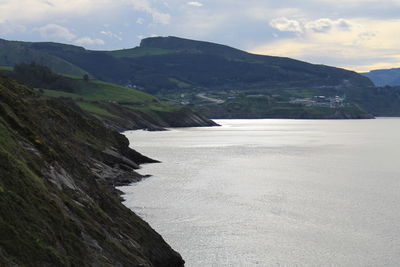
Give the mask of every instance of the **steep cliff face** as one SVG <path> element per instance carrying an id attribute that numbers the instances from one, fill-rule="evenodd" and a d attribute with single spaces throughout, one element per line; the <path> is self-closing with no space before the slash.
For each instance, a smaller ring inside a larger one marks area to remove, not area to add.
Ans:
<path id="1" fill-rule="evenodd" d="M 141 163 L 155 162 L 129 148 L 127 139 L 116 132 L 112 131 L 58 100 L 42 98 L 30 89 L 6 78 L 1 75 L 0 80 L 0 266 L 22 265 L 27 266 L 183 266 L 183 260 L 149 225 L 121 204 L 117 190 L 113 187 L 142 179 L 141 175 L 134 171 Z"/>

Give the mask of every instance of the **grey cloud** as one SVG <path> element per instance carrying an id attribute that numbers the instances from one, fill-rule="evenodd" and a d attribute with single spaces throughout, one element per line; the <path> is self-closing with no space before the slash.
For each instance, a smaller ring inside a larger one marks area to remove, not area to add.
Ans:
<path id="1" fill-rule="evenodd" d="M 103 45 L 105 44 L 104 40 L 100 39 L 93 39 L 89 37 L 82 37 L 75 41 L 76 44 L 83 45 Z"/>
<path id="2" fill-rule="evenodd" d="M 272 27 L 280 31 L 285 32 L 290 32 L 301 33 L 303 32 L 301 23 L 299 21 L 295 20 L 288 19 L 284 17 L 280 18 L 279 18 L 271 20 L 270 25 Z"/>
<path id="3" fill-rule="evenodd" d="M 358 36 L 360 40 L 369 40 L 375 37 L 376 35 L 376 33 L 369 31 L 365 31 L 367 32 L 363 32 L 358 35 L 360 36 Z"/>
<path id="4" fill-rule="evenodd" d="M 270 25 L 273 28 L 283 32 L 294 32 L 299 34 L 303 33 L 307 31 L 312 31 L 318 33 L 326 33 L 332 30 L 332 29 L 336 29 L 342 31 L 350 31 L 353 26 L 350 22 L 344 19 L 333 20 L 328 18 L 321 18 L 316 20 L 308 21 L 301 21 L 293 19 L 289 19 L 284 17 L 278 18 L 271 20 Z"/>
<path id="5" fill-rule="evenodd" d="M 352 23 L 351 23 L 348 21 L 344 19 L 339 19 L 337 22 L 337 26 L 340 30 L 345 31 L 351 31 L 351 30 L 353 27 Z"/>
<path id="6" fill-rule="evenodd" d="M 321 18 L 323 19 L 320 19 L 306 23 L 305 27 L 315 32 L 322 33 L 324 33 L 330 31 L 334 26 L 334 21 L 331 20 L 326 18 Z"/>

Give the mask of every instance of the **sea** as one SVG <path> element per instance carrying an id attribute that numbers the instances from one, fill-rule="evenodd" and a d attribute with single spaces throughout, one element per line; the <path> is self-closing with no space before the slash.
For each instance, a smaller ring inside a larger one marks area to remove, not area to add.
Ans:
<path id="1" fill-rule="evenodd" d="M 139 173 L 153 175 L 138 183 L 118 188 L 124 192 L 124 204 L 148 222 L 184 259 L 188 267 L 221 266 L 400 266 L 400 118 L 380 118 L 373 120 L 292 120 L 276 119 L 254 120 L 215 120 L 221 127 L 177 128 L 162 132 L 132 131 L 124 133 L 130 141 L 131 147 L 147 156 L 161 161 L 161 163 L 143 165 Z"/>

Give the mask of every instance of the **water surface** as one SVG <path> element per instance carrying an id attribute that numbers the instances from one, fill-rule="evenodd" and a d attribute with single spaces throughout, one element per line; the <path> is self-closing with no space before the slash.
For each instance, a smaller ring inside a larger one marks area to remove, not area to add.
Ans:
<path id="1" fill-rule="evenodd" d="M 140 173 L 155 175 L 141 182 L 121 189 L 126 193 L 124 203 L 151 224 L 186 261 L 186 266 L 378 266 L 397 266 L 400 262 L 400 151 L 400 119 L 394 118 L 372 120 L 221 120 L 222 127 L 177 129 L 165 132 L 153 132 L 135 131 L 126 133 L 133 147 L 146 155 L 162 161 L 164 163 L 144 165 Z"/>

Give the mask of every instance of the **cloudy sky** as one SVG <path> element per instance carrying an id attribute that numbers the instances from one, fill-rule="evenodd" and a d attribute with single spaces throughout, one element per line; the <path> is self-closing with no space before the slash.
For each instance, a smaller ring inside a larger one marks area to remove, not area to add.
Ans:
<path id="1" fill-rule="evenodd" d="M 0 0 L 0 38 L 11 40 L 36 41 L 51 41 L 75 44 L 89 49 L 108 50 L 133 47 L 138 45 L 141 38 L 152 36 L 175 36 L 221 43 L 255 53 L 290 57 L 314 63 L 337 66 L 359 71 L 382 68 L 400 67 L 400 0 L 244 0 L 201 0 L 197 1 L 183 0 Z"/>

